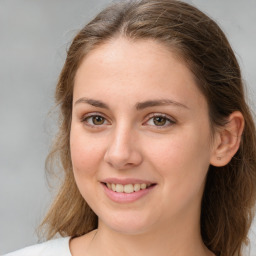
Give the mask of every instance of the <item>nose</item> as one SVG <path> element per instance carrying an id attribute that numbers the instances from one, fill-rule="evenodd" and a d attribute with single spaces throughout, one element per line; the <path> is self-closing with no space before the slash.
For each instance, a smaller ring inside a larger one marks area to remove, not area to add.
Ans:
<path id="1" fill-rule="evenodd" d="M 113 131 L 113 136 L 110 136 L 109 141 L 108 147 L 106 150 L 104 158 L 105 161 L 114 168 L 118 170 L 127 169 L 140 165 L 142 161 L 142 155 L 139 149 L 139 144 L 133 131 L 121 127 L 114 132 Z"/>

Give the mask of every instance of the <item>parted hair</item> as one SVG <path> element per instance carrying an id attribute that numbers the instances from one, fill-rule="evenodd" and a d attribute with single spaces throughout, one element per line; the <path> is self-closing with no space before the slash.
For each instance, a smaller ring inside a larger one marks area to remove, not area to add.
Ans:
<path id="1" fill-rule="evenodd" d="M 91 51 L 107 41 L 121 36 L 133 41 L 147 39 L 154 40 L 174 51 L 186 64 L 195 77 L 198 87 L 208 102 L 210 122 L 213 134 L 216 128 L 226 125 L 229 114 L 235 111 L 240 111 L 243 115 L 245 122 L 245 127 L 241 139 L 240 148 L 229 163 L 222 167 L 209 166 L 201 207 L 201 233 L 203 241 L 208 248 L 218 256 L 225 256 L 242 255 L 242 250 L 248 239 L 248 233 L 254 215 L 256 196 L 256 139 L 255 124 L 250 110 L 247 103 L 239 65 L 232 49 L 226 37 L 218 25 L 210 18 L 195 7 L 181 1 L 169 0 L 140 0 L 125 1 L 115 2 L 106 8 L 77 33 L 67 52 L 66 61 L 59 77 L 55 95 L 56 103 L 60 109 L 59 116 L 59 131 L 46 162 L 47 169 L 51 174 L 57 165 L 63 174 L 63 179 L 58 193 L 41 226 L 48 240 L 58 234 L 65 236 L 80 236 L 96 228 L 98 221 L 96 215 L 82 197 L 76 185 L 73 175 L 69 141 L 72 112 L 73 89 L 76 72 L 82 60 Z"/>

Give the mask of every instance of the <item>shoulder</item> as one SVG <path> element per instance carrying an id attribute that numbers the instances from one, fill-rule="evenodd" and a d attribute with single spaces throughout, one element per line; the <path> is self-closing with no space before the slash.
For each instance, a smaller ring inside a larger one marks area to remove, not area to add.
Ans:
<path id="1" fill-rule="evenodd" d="M 24 248 L 14 252 L 3 255 L 4 256 L 53 256 L 57 255 L 66 256 L 71 256 L 71 253 L 69 247 L 69 243 L 70 237 L 64 237 L 66 238 L 61 238 L 52 240 L 39 244 L 38 244 Z"/>

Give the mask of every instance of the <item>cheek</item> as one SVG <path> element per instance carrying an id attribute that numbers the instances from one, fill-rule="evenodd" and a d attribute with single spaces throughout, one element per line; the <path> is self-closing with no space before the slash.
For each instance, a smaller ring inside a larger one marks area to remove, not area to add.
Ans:
<path id="1" fill-rule="evenodd" d="M 208 145 L 199 140 L 200 136 L 196 138 L 195 133 L 193 137 L 187 135 L 173 138 L 168 141 L 162 141 L 162 143 L 158 143 L 147 150 L 149 155 L 151 150 L 151 164 L 158 173 L 163 185 L 162 195 L 163 201 L 162 203 L 166 205 L 166 212 L 170 212 L 172 214 L 182 211 L 192 204 L 193 205 L 199 205 L 202 195 L 209 163 L 209 150 L 207 150 Z M 163 199 L 169 198 L 167 201 Z"/>
<path id="2" fill-rule="evenodd" d="M 100 168 L 101 161 L 102 157 L 102 143 L 98 142 L 91 136 L 85 133 L 83 129 L 77 128 L 72 127 L 70 137 L 70 141 L 71 157 L 73 169 L 74 177 L 78 188 L 82 196 L 89 205 L 94 209 L 94 198 L 97 192 L 91 193 L 92 190 L 93 192 L 98 183 L 97 175 Z"/>
<path id="3" fill-rule="evenodd" d="M 170 186 L 180 189 L 182 184 L 185 187 L 193 186 L 193 183 L 199 185 L 203 182 L 209 166 L 210 160 L 209 138 L 208 133 L 199 131 L 195 132 L 193 128 L 189 131 L 180 133 L 167 139 L 160 140 L 147 147 L 147 155 L 150 155 L 150 159 L 151 163 L 166 183 L 167 182 Z"/>
<path id="4" fill-rule="evenodd" d="M 70 141 L 71 157 L 73 167 L 74 175 L 80 178 L 85 177 L 87 177 L 93 175 L 96 171 L 97 170 L 96 166 L 100 161 L 100 159 L 102 155 L 101 150 L 102 152 L 102 145 L 99 145 L 99 143 L 95 142 L 95 139 L 92 143 L 92 139 L 90 139 L 90 136 L 86 135 L 83 130 L 72 128 L 74 129 L 71 129 Z"/>

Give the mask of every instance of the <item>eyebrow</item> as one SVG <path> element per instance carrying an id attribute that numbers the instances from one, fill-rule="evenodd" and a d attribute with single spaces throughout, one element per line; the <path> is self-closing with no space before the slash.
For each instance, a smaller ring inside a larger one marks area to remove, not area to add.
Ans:
<path id="1" fill-rule="evenodd" d="M 83 97 L 83 98 L 78 99 L 75 103 L 75 105 L 81 103 L 86 103 L 95 107 L 109 109 L 109 106 L 106 104 L 98 100 L 91 99 Z"/>
<path id="2" fill-rule="evenodd" d="M 187 106 L 181 103 L 168 99 L 161 99 L 159 100 L 149 100 L 144 102 L 140 102 L 136 103 L 136 110 L 142 110 L 146 108 L 157 106 L 172 105 L 184 108 L 189 109 Z M 101 101 L 87 98 L 85 97 L 78 99 L 75 103 L 75 105 L 81 103 L 86 103 L 95 107 L 107 109 L 110 109 L 108 105 Z"/>
<path id="3" fill-rule="evenodd" d="M 184 108 L 189 109 L 187 106 L 181 103 L 168 99 L 162 99 L 160 100 L 151 100 L 139 103 L 136 104 L 136 108 L 137 110 L 141 110 L 149 107 L 160 106 L 169 105 L 173 105 L 175 106 Z"/>

